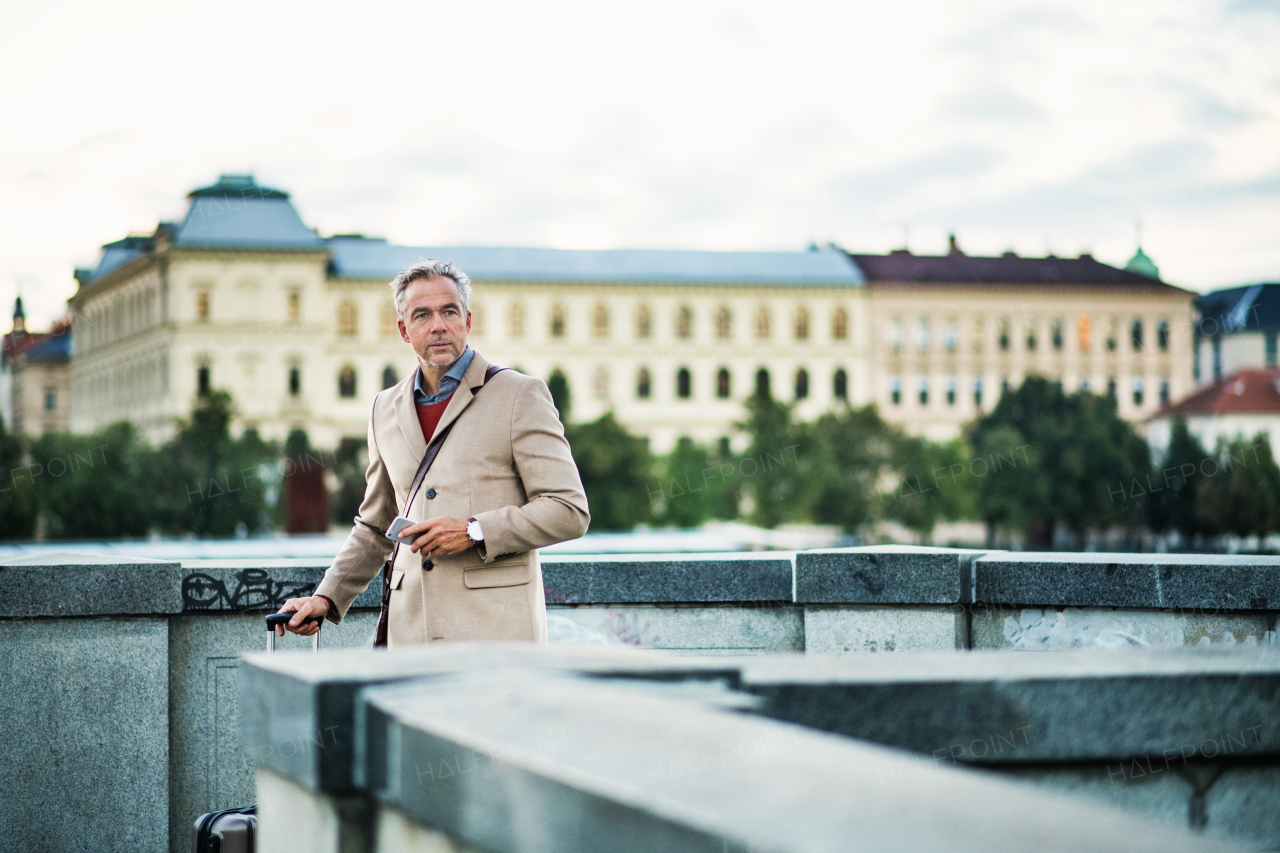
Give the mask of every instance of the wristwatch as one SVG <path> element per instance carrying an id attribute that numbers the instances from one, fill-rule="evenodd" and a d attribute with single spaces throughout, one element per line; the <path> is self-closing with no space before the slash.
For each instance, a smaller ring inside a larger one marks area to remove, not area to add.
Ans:
<path id="1" fill-rule="evenodd" d="M 474 542 L 479 542 L 483 541 L 483 533 L 478 521 L 473 517 L 467 520 L 466 535 Z"/>

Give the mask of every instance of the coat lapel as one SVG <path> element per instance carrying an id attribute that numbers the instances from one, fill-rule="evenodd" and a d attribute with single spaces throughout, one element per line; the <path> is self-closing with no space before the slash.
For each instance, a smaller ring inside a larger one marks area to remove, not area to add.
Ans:
<path id="1" fill-rule="evenodd" d="M 398 425 L 401 430 L 414 459 L 421 460 L 425 454 L 427 445 L 422 433 L 422 428 L 418 419 L 413 395 L 416 370 L 403 382 L 404 386 L 397 395 L 394 402 L 394 409 Z"/>
<path id="2" fill-rule="evenodd" d="M 474 398 L 476 389 L 483 385 L 485 373 L 489 364 L 478 351 L 475 351 L 471 362 L 464 374 L 461 382 L 453 394 L 433 434 L 433 438 L 437 436 L 458 418 Z M 422 452 L 425 453 L 425 444 Z"/>

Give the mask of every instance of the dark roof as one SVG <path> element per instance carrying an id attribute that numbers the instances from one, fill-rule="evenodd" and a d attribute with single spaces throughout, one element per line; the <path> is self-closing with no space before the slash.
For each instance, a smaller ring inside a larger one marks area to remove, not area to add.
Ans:
<path id="1" fill-rule="evenodd" d="M 174 230 L 173 245 L 190 248 L 299 249 L 324 249 L 324 244 L 314 232 L 305 226 L 285 192 L 255 184 L 252 175 L 223 175 L 215 185 L 196 190 L 189 194 L 191 204 L 183 221 Z"/>
<path id="2" fill-rule="evenodd" d="M 89 281 L 93 281 L 130 262 L 152 249 L 153 239 L 148 236 L 130 236 L 103 246 L 99 262 L 90 275 Z"/>
<path id="3" fill-rule="evenodd" d="M 1072 258 L 1047 257 L 1043 258 L 1021 257 L 1010 251 L 998 257 L 969 256 L 959 252 L 938 256 L 917 256 L 906 250 L 896 250 L 887 255 L 877 255 L 850 253 L 850 257 L 861 268 L 869 283 L 912 283 L 1051 284 L 1152 286 L 1162 284 L 1159 280 L 1103 264 L 1089 255 Z"/>
<path id="4" fill-rule="evenodd" d="M 23 350 L 21 355 L 24 362 L 57 361 L 69 359 L 71 355 L 71 337 L 70 330 L 68 329 L 59 334 L 46 334 L 39 336 L 43 339 L 32 346 Z"/>
<path id="5" fill-rule="evenodd" d="M 1214 291 L 1196 299 L 1196 307 L 1202 317 L 1196 328 L 1198 332 L 1212 336 L 1220 331 L 1245 331 L 1270 330 L 1280 328 L 1280 283 L 1262 283 Z"/>
<path id="6" fill-rule="evenodd" d="M 193 190 L 188 194 L 188 198 L 223 198 L 288 199 L 290 194 L 281 190 L 258 185 L 251 174 L 223 174 L 214 185 Z"/>
<path id="7" fill-rule="evenodd" d="M 1239 371 L 1158 412 L 1153 418 L 1168 418 L 1176 416 L 1192 416 L 1238 414 L 1280 414 L 1280 368 L 1247 368 Z"/>
<path id="8" fill-rule="evenodd" d="M 332 253 L 329 273 L 340 278 L 391 278 L 424 257 L 455 262 L 469 277 L 478 280 L 620 282 L 665 282 L 759 284 L 829 284 L 859 286 L 864 282 L 860 272 L 843 253 L 832 250 L 781 252 L 727 252 L 655 250 L 570 250 L 541 248 L 405 246 L 389 244 L 383 240 L 344 235 L 325 240 Z"/>

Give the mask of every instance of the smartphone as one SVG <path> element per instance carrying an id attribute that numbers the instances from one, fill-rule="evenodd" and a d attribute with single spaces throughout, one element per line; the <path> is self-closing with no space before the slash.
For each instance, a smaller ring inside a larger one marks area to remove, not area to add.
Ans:
<path id="1" fill-rule="evenodd" d="M 412 539 L 402 539 L 400 536 L 401 531 L 415 523 L 411 520 L 402 516 L 397 516 L 386 531 L 385 536 L 392 541 L 401 544 L 408 544 Z"/>

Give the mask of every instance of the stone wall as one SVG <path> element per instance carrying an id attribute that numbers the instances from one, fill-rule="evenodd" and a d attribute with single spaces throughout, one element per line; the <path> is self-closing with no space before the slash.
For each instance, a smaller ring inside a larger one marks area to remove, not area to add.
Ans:
<path id="1" fill-rule="evenodd" d="M 0 740 L 0 800 L 0 831 L 37 839 L 42 849 L 74 849 L 91 837 L 97 849 L 186 849 L 190 822 L 201 812 L 253 801 L 253 757 L 240 748 L 240 656 L 265 644 L 260 615 L 313 588 L 326 565 L 308 560 L 166 562 L 64 556 L 0 562 Z M 1280 559 L 1259 557 L 1009 553 L 897 547 L 750 554 L 546 557 L 544 568 L 552 641 L 557 644 L 661 650 L 687 655 L 831 654 L 972 649 L 1052 650 L 1124 646 L 1272 645 L 1280 599 Z M 323 629 L 326 649 L 362 647 L 370 642 L 376 595 L 366 592 L 344 624 Z M 118 833 L 116 814 L 135 815 L 125 835 Z M 282 649 L 307 647 L 289 636 Z"/>

